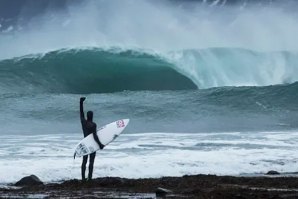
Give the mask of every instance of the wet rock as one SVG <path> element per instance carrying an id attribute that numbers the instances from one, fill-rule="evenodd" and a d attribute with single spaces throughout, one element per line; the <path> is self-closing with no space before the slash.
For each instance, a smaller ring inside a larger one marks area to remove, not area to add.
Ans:
<path id="1" fill-rule="evenodd" d="M 269 171 L 265 174 L 268 175 L 280 175 L 280 173 L 276 171 L 272 170 Z"/>
<path id="2" fill-rule="evenodd" d="M 200 175 L 192 175 L 194 176 L 174 177 L 170 177 L 138 179 L 124 179 L 112 177 L 96 178 L 92 182 L 83 183 L 79 180 L 75 179 L 66 181 L 62 183 L 48 183 L 43 186 L 23 186 L 21 190 L 13 188 L 0 188 L 0 198 L 27 198 L 31 197 L 38 198 L 110 198 L 114 195 L 114 198 L 181 198 L 227 199 L 247 199 L 251 198 L 270 199 L 291 199 L 298 198 L 298 193 L 296 190 L 298 186 L 298 178 L 293 176 L 280 178 L 279 176 L 263 177 L 265 176 L 249 177 L 222 176 Z"/>
<path id="3" fill-rule="evenodd" d="M 28 186 L 43 185 L 43 183 L 38 177 L 34 175 L 29 175 L 31 176 L 27 176 L 23 178 L 16 183 L 15 182 L 15 186 Z"/>
<path id="4" fill-rule="evenodd" d="M 164 188 L 158 187 L 155 192 L 156 193 L 156 197 L 163 197 L 170 193 L 172 193 L 172 191 Z"/>
<path id="5" fill-rule="evenodd" d="M 104 178 L 100 178 L 102 179 L 95 181 L 98 183 L 102 186 L 109 186 L 111 185 L 116 186 L 124 183 L 125 181 L 125 180 L 119 177 L 106 177 Z"/>

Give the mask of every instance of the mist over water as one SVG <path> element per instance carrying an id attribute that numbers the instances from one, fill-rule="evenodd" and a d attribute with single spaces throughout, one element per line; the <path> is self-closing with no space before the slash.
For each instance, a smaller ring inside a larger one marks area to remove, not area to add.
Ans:
<path id="1" fill-rule="evenodd" d="M 241 48 L 260 51 L 298 50 L 298 44 L 296 36 L 298 32 L 298 24 L 297 15 L 292 4 L 287 9 L 287 0 L 263 6 L 256 3 L 245 7 L 240 7 L 236 5 L 212 6 L 202 3 L 189 2 L 174 4 L 168 1 L 139 1 L 135 0 L 123 1 L 114 0 L 110 1 L 99 0 L 101 1 L 83 1 L 78 4 L 70 5 L 66 11 L 56 11 L 50 10 L 32 19 L 24 25 L 18 24 L 23 29 L 12 31 L 14 34 L 1 34 L 1 57 L 6 58 L 35 53 L 42 53 L 63 48 L 86 46 L 106 47 L 115 46 L 126 48 L 134 48 L 149 49 L 160 52 L 185 49 L 203 49 L 213 47 Z"/>

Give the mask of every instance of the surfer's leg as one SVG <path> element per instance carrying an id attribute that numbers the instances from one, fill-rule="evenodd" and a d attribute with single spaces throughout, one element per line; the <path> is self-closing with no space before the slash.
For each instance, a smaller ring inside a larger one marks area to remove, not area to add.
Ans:
<path id="1" fill-rule="evenodd" d="M 83 156 L 83 159 L 81 167 L 82 180 L 84 181 L 85 180 L 85 176 L 86 166 L 88 158 L 88 155 L 84 155 L 86 156 Z"/>
<path id="2" fill-rule="evenodd" d="M 91 180 L 92 179 L 93 167 L 96 154 L 96 152 L 95 152 L 91 154 L 90 153 L 89 167 L 88 180 Z"/>

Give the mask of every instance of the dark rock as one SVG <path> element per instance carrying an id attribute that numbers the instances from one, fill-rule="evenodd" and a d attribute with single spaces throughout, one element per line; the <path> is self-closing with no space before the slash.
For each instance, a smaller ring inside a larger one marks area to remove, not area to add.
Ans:
<path id="1" fill-rule="evenodd" d="M 16 183 L 15 182 L 15 186 L 30 186 L 39 185 L 43 185 L 43 183 L 38 177 L 34 175 L 29 175 L 31 176 L 27 176 L 23 178 Z"/>
<path id="2" fill-rule="evenodd" d="M 158 187 L 155 192 L 156 193 L 156 197 L 163 197 L 170 193 L 172 193 L 172 191 L 164 188 Z"/>
<path id="3" fill-rule="evenodd" d="M 98 183 L 102 186 L 107 186 L 114 185 L 114 186 L 122 184 L 126 181 L 125 180 L 119 177 L 107 177 L 103 178 L 99 179 L 101 180 L 96 180 L 96 183 Z"/>
<path id="4" fill-rule="evenodd" d="M 156 198 L 177 198 L 228 199 L 247 199 L 251 198 L 270 199 L 291 199 L 298 198 L 298 192 L 294 191 L 298 188 L 298 178 L 294 176 L 280 178 L 279 176 L 274 175 L 270 177 L 259 176 L 255 177 L 215 176 L 204 175 L 195 175 L 184 177 L 172 177 L 137 179 L 122 179 L 113 177 L 97 178 L 90 183 L 82 183 L 81 180 L 69 180 L 62 183 L 48 183 L 42 186 L 24 186 L 20 189 L 0 187 L 0 198 L 6 197 L 13 198 L 29 198 L 31 197 L 40 198 L 124 198 L 130 196 L 136 198 L 152 198 L 156 195 Z M 158 188 L 158 187 L 164 187 L 168 189 Z M 171 194 L 169 190 L 173 191 Z"/>
<path id="5" fill-rule="evenodd" d="M 270 171 L 269 171 L 265 174 L 268 175 L 280 175 L 280 173 L 276 171 L 272 170 Z"/>

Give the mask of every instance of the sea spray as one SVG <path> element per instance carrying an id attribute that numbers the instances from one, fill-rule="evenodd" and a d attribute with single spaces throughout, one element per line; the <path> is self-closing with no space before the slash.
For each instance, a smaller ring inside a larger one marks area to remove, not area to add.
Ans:
<path id="1" fill-rule="evenodd" d="M 176 4 L 166 1 L 141 1 L 137 0 L 123 1 L 112 0 L 110 1 L 85 1 L 78 5 L 70 5 L 65 12 L 49 10 L 40 16 L 33 18 L 26 23 L 21 20 L 14 26 L 22 28 L 14 28 L 10 33 L 0 33 L 0 59 L 22 56 L 27 54 L 44 53 L 65 48 L 76 48 L 84 46 L 98 47 L 102 48 L 115 46 L 131 49 L 135 48 L 148 49 L 159 52 L 175 51 L 185 49 L 202 49 L 222 47 L 227 48 L 239 48 L 260 51 L 298 51 L 297 37 L 298 31 L 298 20 L 296 9 L 297 5 L 284 1 L 270 3 L 264 6 L 257 2 L 245 7 L 241 7 L 230 4 L 222 6 L 211 6 L 203 3 L 190 1 Z M 18 17 L 22 20 L 22 14 Z"/>

